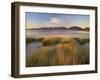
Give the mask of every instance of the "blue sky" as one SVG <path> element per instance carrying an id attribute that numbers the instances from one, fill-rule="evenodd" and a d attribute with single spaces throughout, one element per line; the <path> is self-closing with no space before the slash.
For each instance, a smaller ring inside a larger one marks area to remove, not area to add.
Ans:
<path id="1" fill-rule="evenodd" d="M 48 27 L 56 27 L 63 26 L 68 28 L 69 27 L 74 26 L 78 26 L 83 28 L 88 27 L 89 27 L 89 15 L 85 15 L 71 14 L 62 14 L 48 13 L 38 13 L 30 12 L 26 12 L 26 16 L 25 14 L 26 18 L 26 27 L 27 29 L 32 28 Z"/>

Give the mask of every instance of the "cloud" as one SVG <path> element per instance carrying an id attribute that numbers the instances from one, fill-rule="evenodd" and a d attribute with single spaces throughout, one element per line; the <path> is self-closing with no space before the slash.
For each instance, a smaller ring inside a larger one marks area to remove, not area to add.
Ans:
<path id="1" fill-rule="evenodd" d="M 28 22 L 27 22 L 26 26 L 29 26 L 26 28 L 35 28 L 48 27 L 57 27 L 64 26 L 65 28 L 66 24 L 67 23 L 64 23 L 63 19 L 62 19 L 58 17 L 52 17 L 48 22 L 40 23 Z"/>
<path id="2" fill-rule="evenodd" d="M 47 27 L 54 27 L 65 26 L 65 24 L 63 20 L 58 17 L 52 17 L 48 22 L 44 24 L 46 28 Z"/>
<path id="3" fill-rule="evenodd" d="M 63 21 L 61 19 L 57 17 L 52 17 L 54 18 L 51 18 L 50 22 L 53 23 L 59 23 Z"/>

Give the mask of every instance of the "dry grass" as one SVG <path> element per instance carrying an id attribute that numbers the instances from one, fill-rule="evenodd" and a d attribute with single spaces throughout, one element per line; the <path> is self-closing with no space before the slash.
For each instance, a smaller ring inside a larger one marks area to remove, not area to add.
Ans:
<path id="1" fill-rule="evenodd" d="M 46 37 L 42 42 L 44 47 L 45 46 L 51 46 L 56 45 L 60 43 L 62 39 L 62 37 Z"/>
<path id="2" fill-rule="evenodd" d="M 26 44 L 31 43 L 36 41 L 36 39 L 34 38 L 26 38 Z"/>
<path id="3" fill-rule="evenodd" d="M 40 48 L 34 53 L 33 54 L 31 57 L 27 58 L 26 66 L 28 67 L 35 66 L 48 66 L 63 65 L 72 65 L 85 64 L 89 64 L 89 49 L 88 47 L 86 48 L 81 47 L 80 43 L 77 43 L 79 42 L 75 39 L 71 39 L 63 38 L 59 37 L 61 38 L 55 37 L 56 38 L 52 37 L 54 38 L 49 37 L 51 38 L 46 38 L 43 40 L 42 41 L 44 46 Z"/>

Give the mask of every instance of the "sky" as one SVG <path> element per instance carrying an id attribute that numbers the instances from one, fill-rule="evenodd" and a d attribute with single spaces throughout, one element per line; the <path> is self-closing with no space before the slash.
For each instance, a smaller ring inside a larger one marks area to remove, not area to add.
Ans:
<path id="1" fill-rule="evenodd" d="M 74 26 L 78 26 L 82 28 L 89 27 L 89 20 L 90 16 L 89 15 L 85 15 L 73 14 L 65 14 L 51 13 L 38 13 L 30 12 L 26 12 L 25 16 L 26 24 L 26 29 L 36 28 L 47 27 L 58 27 L 62 26 L 68 28 Z"/>

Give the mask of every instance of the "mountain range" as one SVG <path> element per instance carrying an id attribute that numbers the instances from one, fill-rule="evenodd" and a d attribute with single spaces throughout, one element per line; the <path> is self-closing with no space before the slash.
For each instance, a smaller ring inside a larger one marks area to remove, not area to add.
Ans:
<path id="1" fill-rule="evenodd" d="M 87 27 L 83 28 L 77 26 L 73 26 L 69 28 L 67 28 L 63 26 L 60 26 L 56 27 L 48 27 L 36 28 L 32 28 L 27 30 L 60 30 L 58 29 L 63 30 L 69 30 L 82 31 L 87 31 L 91 30 Z"/>

